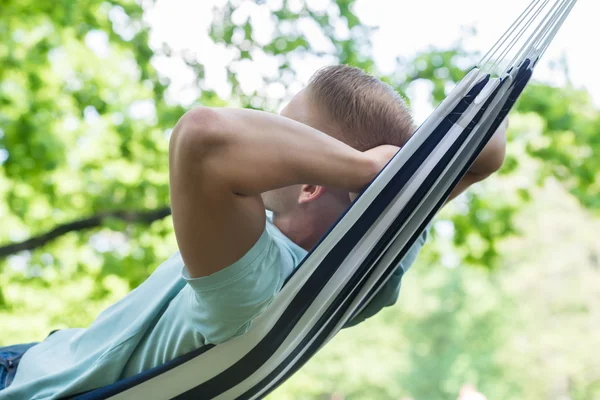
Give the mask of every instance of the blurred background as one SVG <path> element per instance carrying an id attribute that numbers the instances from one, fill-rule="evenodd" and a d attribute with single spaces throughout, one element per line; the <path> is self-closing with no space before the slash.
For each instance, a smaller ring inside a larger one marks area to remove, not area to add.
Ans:
<path id="1" fill-rule="evenodd" d="M 176 249 L 168 203 L 168 138 L 177 119 L 193 105 L 247 107 L 277 112 L 320 66 L 341 63 L 357 66 L 383 79 L 405 96 L 420 123 L 527 6 L 523 0 L 488 1 L 310 0 L 156 0 L 53 0 L 0 0 L 0 345 L 42 340 L 53 329 L 87 326 L 99 312 L 138 285 Z M 270 395 L 270 399 L 561 399 L 600 399 L 600 229 L 600 82 L 594 46 L 600 35 L 600 3 L 582 0 L 548 52 L 510 118 L 508 157 L 500 173 L 464 194 L 436 218 L 432 238 L 404 280 L 399 302 L 357 328 L 343 331 L 289 381 Z"/>

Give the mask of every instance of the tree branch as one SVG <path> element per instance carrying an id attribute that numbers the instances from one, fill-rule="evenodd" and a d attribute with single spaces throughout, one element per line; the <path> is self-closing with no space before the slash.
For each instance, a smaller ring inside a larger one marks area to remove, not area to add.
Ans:
<path id="1" fill-rule="evenodd" d="M 57 238 L 69 232 L 79 231 L 96 227 L 101 226 L 104 220 L 108 218 L 118 219 L 130 223 L 142 223 L 149 224 L 157 220 L 163 219 L 171 214 L 171 207 L 164 207 L 149 211 L 142 211 L 120 210 L 104 212 L 90 217 L 59 225 L 45 233 L 28 239 L 22 242 L 8 244 L 0 246 L 0 259 L 21 251 L 36 249 Z"/>

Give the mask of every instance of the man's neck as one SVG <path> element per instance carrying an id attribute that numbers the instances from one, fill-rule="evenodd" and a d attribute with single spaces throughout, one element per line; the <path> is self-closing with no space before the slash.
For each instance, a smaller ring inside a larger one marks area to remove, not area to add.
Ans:
<path id="1" fill-rule="evenodd" d="M 299 219 L 277 213 L 273 213 L 273 223 L 286 237 L 299 246 L 309 252 L 316 244 L 322 235 L 315 235 L 314 231 L 310 226 L 310 222 L 308 217 Z"/>

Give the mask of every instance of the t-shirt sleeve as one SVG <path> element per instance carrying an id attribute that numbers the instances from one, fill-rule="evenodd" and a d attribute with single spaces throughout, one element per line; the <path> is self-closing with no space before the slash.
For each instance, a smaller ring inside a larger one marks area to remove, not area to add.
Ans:
<path id="1" fill-rule="evenodd" d="M 289 252 L 280 241 L 275 240 L 270 231 L 266 227 L 256 244 L 240 259 L 233 264 L 217 272 L 205 277 L 191 278 L 185 266 L 182 269 L 182 276 L 194 292 L 190 296 L 193 323 L 197 330 L 204 338 L 206 343 L 217 344 L 244 333 L 248 330 L 253 319 L 265 310 L 280 290 L 285 280 L 285 271 L 293 268 L 293 261 Z"/>
<path id="2" fill-rule="evenodd" d="M 350 327 L 358 324 L 375 315 L 385 307 L 394 305 L 398 299 L 400 291 L 402 278 L 415 261 L 422 247 L 425 243 L 427 239 L 430 227 L 428 226 L 417 239 L 406 254 L 390 278 L 386 283 L 364 309 L 344 326 L 344 328 Z"/>

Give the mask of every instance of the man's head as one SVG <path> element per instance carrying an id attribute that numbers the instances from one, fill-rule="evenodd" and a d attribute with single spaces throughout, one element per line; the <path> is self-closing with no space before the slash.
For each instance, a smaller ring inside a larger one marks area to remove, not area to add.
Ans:
<path id="1" fill-rule="evenodd" d="M 405 102 L 390 86 L 356 68 L 342 65 L 323 68 L 312 77 L 307 87 L 298 93 L 282 111 L 281 115 L 313 127 L 361 151 L 365 151 L 380 145 L 389 144 L 402 147 L 414 130 L 414 123 Z M 295 185 L 264 193 L 263 198 L 266 207 L 274 212 L 274 221 L 280 230 L 293 241 L 306 249 L 311 248 L 350 204 L 349 193 L 338 189 L 311 185 Z"/>

